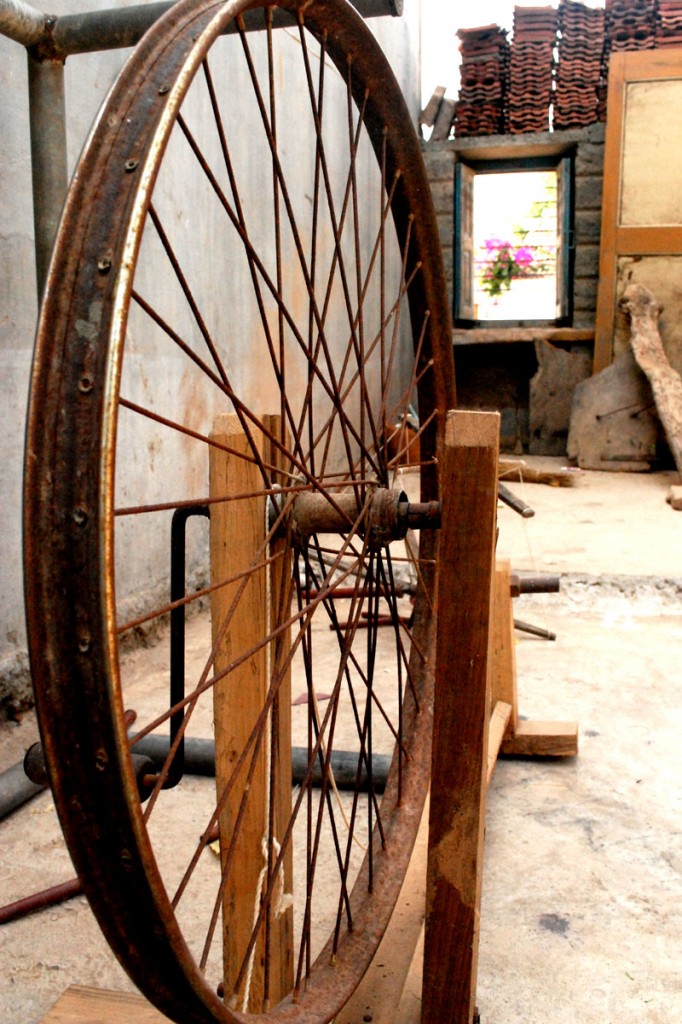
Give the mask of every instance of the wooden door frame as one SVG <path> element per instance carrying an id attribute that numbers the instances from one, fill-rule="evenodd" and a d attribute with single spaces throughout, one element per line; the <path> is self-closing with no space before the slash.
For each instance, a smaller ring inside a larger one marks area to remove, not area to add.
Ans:
<path id="1" fill-rule="evenodd" d="M 612 362 L 617 293 L 618 259 L 622 256 L 636 256 L 682 254 L 682 225 L 625 227 L 618 224 L 621 201 L 623 146 L 626 124 L 626 101 L 628 85 L 634 82 L 673 79 L 682 79 L 682 48 L 648 51 L 616 52 L 610 55 L 607 116 L 605 140 L 602 215 L 599 269 L 599 280 L 595 326 L 594 373 L 601 371 Z"/>

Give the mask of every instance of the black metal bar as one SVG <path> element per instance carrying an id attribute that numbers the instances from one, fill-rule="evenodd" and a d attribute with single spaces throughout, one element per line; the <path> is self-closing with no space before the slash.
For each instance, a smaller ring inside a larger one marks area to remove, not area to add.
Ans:
<path id="1" fill-rule="evenodd" d="M 502 482 L 498 482 L 498 498 L 522 516 L 522 518 L 532 518 L 535 514 L 534 510 L 526 503 L 511 492 Z"/>
<path id="2" fill-rule="evenodd" d="M 548 640 L 552 641 L 556 640 L 556 634 L 553 632 L 540 627 L 538 627 L 515 618 L 514 621 L 514 626 L 517 630 Z"/>
<path id="3" fill-rule="evenodd" d="M 210 517 L 208 505 L 199 505 L 175 509 L 171 525 L 170 577 L 170 599 L 172 603 L 182 602 L 186 595 L 186 529 L 188 519 L 199 516 Z M 170 685 L 170 708 L 181 704 L 185 695 L 185 635 L 186 605 L 182 603 L 170 611 L 170 655 L 169 659 Z M 184 770 L 184 736 L 171 762 L 164 788 L 171 788 L 181 780 Z M 170 743 L 173 744 L 184 721 L 184 710 L 181 706 L 170 718 Z"/>
<path id="4" fill-rule="evenodd" d="M 189 737 L 185 741 L 185 769 L 189 774 L 214 777 L 215 773 L 215 743 L 213 739 Z M 337 789 L 356 789 L 359 752 L 332 751 L 330 763 Z M 168 737 L 153 734 L 144 737 L 133 746 L 134 750 L 149 758 L 160 768 L 164 763 L 169 751 Z M 390 756 L 374 754 L 372 758 L 372 779 L 375 792 L 383 791 L 390 766 Z M 292 781 L 298 785 L 305 779 L 308 769 L 308 749 L 301 747 L 292 747 Z M 312 780 L 314 784 L 321 784 L 320 765 L 316 762 Z M 363 764 L 361 783 L 361 788 L 367 789 L 366 769 Z"/>

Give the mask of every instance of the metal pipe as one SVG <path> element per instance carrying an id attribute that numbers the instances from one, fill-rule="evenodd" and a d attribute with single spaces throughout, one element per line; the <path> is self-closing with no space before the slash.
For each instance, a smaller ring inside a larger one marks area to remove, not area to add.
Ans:
<path id="1" fill-rule="evenodd" d="M 20 762 L 0 774 L 0 820 L 6 816 L 43 790 L 44 786 L 35 783 L 28 779 L 25 773 L 23 763 Z"/>
<path id="2" fill-rule="evenodd" d="M 64 70 L 62 61 L 37 61 L 29 52 L 28 61 L 31 153 L 36 259 L 36 272 L 39 301 L 46 281 L 50 258 L 68 185 L 66 142 L 66 122 L 64 92 Z"/>
<path id="3" fill-rule="evenodd" d="M 44 14 L 20 0 L 0 0 L 0 33 L 13 40 L 27 47 L 35 45 L 45 38 L 47 25 L 50 19 Z"/>
<path id="4" fill-rule="evenodd" d="M 0 925 L 19 919 L 39 910 L 54 906 L 74 897 L 82 894 L 82 885 L 79 878 L 75 878 L 20 899 L 0 908 Z"/>
<path id="5" fill-rule="evenodd" d="M 52 17 L 48 17 L 20 0 L 0 0 L 0 32 L 28 47 L 35 47 L 41 59 L 60 60 L 72 55 L 134 46 L 157 19 L 174 5 L 173 0 L 121 8 Z M 403 0 L 351 0 L 363 18 L 382 16 L 401 16 L 403 12 Z M 261 10 L 247 11 L 242 14 L 247 31 L 263 29 L 264 25 Z M 273 22 L 274 27 L 295 26 L 295 19 L 284 11 L 275 8 Z M 233 22 L 227 32 L 237 31 Z"/>
<path id="6" fill-rule="evenodd" d="M 215 776 L 215 740 L 190 737 L 185 739 L 185 771 L 190 774 L 204 776 Z M 331 755 L 331 766 L 338 789 L 355 789 L 359 754 L 355 752 L 333 751 Z M 167 736 L 153 734 L 144 737 L 135 743 L 132 736 L 132 751 L 150 758 L 158 768 L 163 766 L 169 750 L 169 740 Z M 376 792 L 383 792 L 390 765 L 390 756 L 374 754 L 372 758 L 372 781 Z M 292 781 L 296 784 L 302 784 L 308 769 L 308 752 L 306 748 L 292 747 Z M 319 784 L 321 780 L 319 765 L 316 760 L 312 783 Z M 364 763 L 359 789 L 364 789 L 368 785 Z"/>
<path id="7" fill-rule="evenodd" d="M 525 594 L 548 593 L 558 593 L 560 590 L 560 577 L 553 575 L 529 576 L 521 576 L 513 572 L 510 576 L 510 591 L 512 598 Z"/>

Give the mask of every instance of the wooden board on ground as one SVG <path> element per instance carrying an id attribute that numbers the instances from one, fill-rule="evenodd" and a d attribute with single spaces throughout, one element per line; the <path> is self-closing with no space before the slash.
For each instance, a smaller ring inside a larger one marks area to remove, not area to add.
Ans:
<path id="1" fill-rule="evenodd" d="M 369 1019 L 375 1024 L 396 1024 L 398 1010 L 408 974 L 413 978 L 411 1003 L 413 1010 L 415 985 L 419 992 L 419 1014 L 421 1006 L 421 975 L 423 928 L 425 908 L 429 805 L 427 800 L 412 855 L 399 897 L 388 927 L 371 965 L 354 994 L 341 1012 L 336 1016 L 334 1024 L 361 1024 Z M 414 1020 L 414 1024 L 419 1024 L 419 1015 Z"/>
<path id="2" fill-rule="evenodd" d="M 85 986 L 70 986 L 42 1019 L 40 1024 L 132 1024 L 170 1024 L 170 1020 L 153 1007 L 140 994 L 99 989 Z"/>
<path id="3" fill-rule="evenodd" d="M 578 755 L 578 724 L 573 722 L 531 721 L 520 721 L 514 736 L 502 742 L 500 754 L 510 756 L 529 756 L 567 757 Z"/>

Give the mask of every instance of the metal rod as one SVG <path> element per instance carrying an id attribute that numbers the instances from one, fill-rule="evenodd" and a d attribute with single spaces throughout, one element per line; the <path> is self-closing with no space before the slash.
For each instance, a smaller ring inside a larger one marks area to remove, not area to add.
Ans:
<path id="1" fill-rule="evenodd" d="M 535 636 L 552 641 L 556 640 L 556 635 L 554 632 L 544 629 L 514 618 L 514 627 L 520 631 Z"/>
<path id="2" fill-rule="evenodd" d="M 37 62 L 29 52 L 28 61 L 30 127 L 36 266 L 36 274 L 39 300 L 42 295 L 47 275 L 53 243 L 55 238 L 68 185 L 63 63 L 50 61 Z"/>
<path id="3" fill-rule="evenodd" d="M 0 908 L 0 925 L 19 919 L 39 910 L 56 905 L 74 897 L 82 894 L 82 885 L 79 878 L 75 878 L 68 881 L 37 892 Z"/>
<path id="4" fill-rule="evenodd" d="M 170 0 L 122 8 L 53 17 L 49 17 L 20 0 L 0 0 L 0 32 L 28 47 L 37 47 L 42 59 L 64 60 L 68 55 L 131 47 L 137 43 L 156 20 L 175 4 Z M 380 16 L 402 16 L 404 0 L 352 0 L 358 12 L 364 18 Z M 261 10 L 243 12 L 244 23 L 247 31 L 261 30 L 265 27 Z M 276 8 L 273 13 L 273 27 L 295 26 L 296 20 L 285 11 Z M 234 32 L 236 27 L 233 21 L 227 31 Z"/>
<path id="5" fill-rule="evenodd" d="M 0 33 L 17 42 L 27 47 L 37 44 L 45 37 L 46 27 L 49 20 L 46 15 L 20 0 L 0 0 Z"/>
<path id="6" fill-rule="evenodd" d="M 527 576 L 521 576 L 513 572 L 510 576 L 510 591 L 513 598 L 524 594 L 547 593 L 556 593 L 560 591 L 560 577 L 555 575 Z"/>
<path id="7" fill-rule="evenodd" d="M 179 707 L 170 717 L 170 743 L 173 744 L 182 726 L 184 718 L 185 676 L 185 604 L 180 603 L 170 611 L 170 708 Z M 175 509 L 171 524 L 170 581 L 170 599 L 172 604 L 183 601 L 187 593 L 186 578 L 186 537 L 187 521 L 195 516 L 210 517 L 210 510 L 206 504 Z M 168 771 L 164 788 L 172 788 L 181 780 L 184 769 L 184 738 L 181 738 Z"/>
<path id="8" fill-rule="evenodd" d="M 525 502 L 516 496 L 502 482 L 498 482 L 498 497 L 500 500 L 522 516 L 522 518 L 532 518 L 535 514 L 534 510 Z"/>

